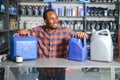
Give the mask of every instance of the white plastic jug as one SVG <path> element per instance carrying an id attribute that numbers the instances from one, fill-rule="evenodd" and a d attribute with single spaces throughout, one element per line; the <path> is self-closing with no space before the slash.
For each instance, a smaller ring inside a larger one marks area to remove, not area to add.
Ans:
<path id="1" fill-rule="evenodd" d="M 109 61 L 109 62 L 113 60 L 113 45 L 111 35 L 109 30 L 107 29 L 97 31 L 94 29 L 93 28 L 92 33 L 90 45 L 90 56 L 91 60 L 105 61 Z"/>

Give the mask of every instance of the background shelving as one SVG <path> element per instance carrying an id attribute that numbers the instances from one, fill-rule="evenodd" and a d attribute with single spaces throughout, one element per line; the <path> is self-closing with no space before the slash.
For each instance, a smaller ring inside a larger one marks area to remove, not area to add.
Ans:
<path id="1" fill-rule="evenodd" d="M 18 12 L 18 3 L 17 5 L 18 1 L 19 0 L 0 0 L 0 6 L 4 7 L 2 8 L 0 8 L 0 54 L 9 54 L 10 50 L 10 39 L 13 33 L 14 33 L 19 29 L 18 26 L 18 19 L 19 21 Z"/>
<path id="2" fill-rule="evenodd" d="M 8 9 L 9 1 L 7 0 L 2 0 L 0 1 L 1 5 L 0 6 L 4 7 L 0 9 L 0 26 L 1 24 L 0 28 L 1 26 L 0 31 L 0 55 L 3 54 L 10 52 L 9 51 L 9 20 Z"/>

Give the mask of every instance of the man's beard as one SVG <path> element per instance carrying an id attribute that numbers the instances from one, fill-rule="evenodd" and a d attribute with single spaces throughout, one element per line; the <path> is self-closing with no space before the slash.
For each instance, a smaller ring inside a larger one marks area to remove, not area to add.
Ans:
<path id="1" fill-rule="evenodd" d="M 53 30 L 57 28 L 57 27 L 50 26 L 49 29 Z"/>

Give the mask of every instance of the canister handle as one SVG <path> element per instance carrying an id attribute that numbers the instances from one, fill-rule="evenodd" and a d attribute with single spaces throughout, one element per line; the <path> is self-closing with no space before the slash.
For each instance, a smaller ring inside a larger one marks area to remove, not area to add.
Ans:
<path id="1" fill-rule="evenodd" d="M 14 35 L 13 33 L 13 37 L 19 37 L 21 35 L 19 33 L 15 33 Z M 33 36 L 35 35 L 28 34 L 27 36 Z M 25 37 L 26 37 L 26 36 L 22 36 Z"/>
<path id="2" fill-rule="evenodd" d="M 87 46 L 86 41 L 87 43 L 86 38 L 86 37 L 84 37 L 84 46 Z"/>
<path id="3" fill-rule="evenodd" d="M 97 31 L 96 34 L 99 35 L 105 32 L 106 32 L 107 35 L 105 36 L 111 36 L 110 31 L 108 29 L 104 29 L 104 30 Z"/>
<path id="4" fill-rule="evenodd" d="M 78 42 L 80 46 L 85 47 L 87 45 L 86 42 L 86 38 L 84 36 L 83 40 L 83 44 L 82 45 L 82 40 L 80 39 L 78 39 Z"/>

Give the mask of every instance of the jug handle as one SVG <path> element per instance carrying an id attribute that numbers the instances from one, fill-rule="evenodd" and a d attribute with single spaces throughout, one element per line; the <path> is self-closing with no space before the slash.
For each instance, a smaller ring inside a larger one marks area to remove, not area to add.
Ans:
<path id="1" fill-rule="evenodd" d="M 79 38 L 78 41 L 79 45 L 83 47 L 87 45 L 86 42 L 86 38 L 84 36 L 83 41 L 83 45 L 82 42 L 81 38 L 80 40 Z"/>
<path id="2" fill-rule="evenodd" d="M 111 36 L 110 31 L 107 29 L 103 29 L 105 30 L 101 30 L 97 32 L 97 36 L 99 33 L 106 32 L 107 32 L 108 36 Z"/>
<path id="3" fill-rule="evenodd" d="M 81 39 L 78 39 L 78 43 L 81 47 L 82 46 L 82 42 Z"/>
<path id="4" fill-rule="evenodd" d="M 86 37 L 84 37 L 84 46 L 87 46 L 86 41 Z"/>

